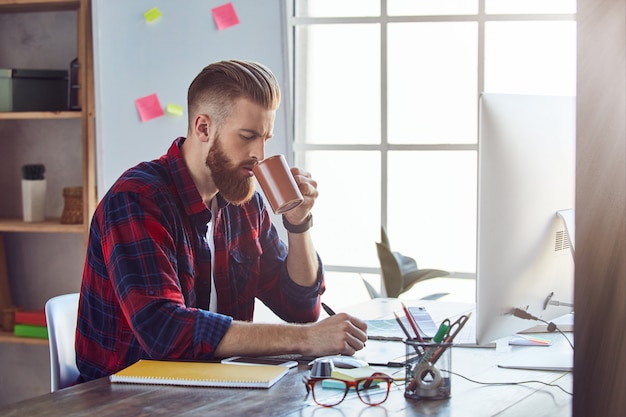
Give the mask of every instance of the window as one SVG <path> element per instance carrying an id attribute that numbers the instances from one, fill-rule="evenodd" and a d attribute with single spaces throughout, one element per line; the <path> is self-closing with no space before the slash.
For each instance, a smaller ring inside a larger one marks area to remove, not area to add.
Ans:
<path id="1" fill-rule="evenodd" d="M 294 152 L 296 163 L 312 172 L 319 183 L 320 196 L 315 206 L 315 243 L 328 271 L 378 274 L 379 265 L 374 242 L 380 241 L 380 226 L 386 227 L 393 249 L 417 259 L 419 267 L 445 269 L 466 277 L 475 273 L 477 137 L 478 98 L 481 91 L 530 94 L 575 95 L 576 45 L 575 0 L 293 0 L 287 7 L 294 116 Z"/>

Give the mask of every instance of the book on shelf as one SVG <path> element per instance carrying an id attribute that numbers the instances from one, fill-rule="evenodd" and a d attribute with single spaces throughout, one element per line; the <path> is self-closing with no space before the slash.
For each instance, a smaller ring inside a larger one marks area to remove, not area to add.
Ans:
<path id="1" fill-rule="evenodd" d="M 23 310 L 17 309 L 15 312 L 15 324 L 26 324 L 38 326 L 46 326 L 46 320 L 45 313 L 44 309 L 30 310 Z"/>
<path id="2" fill-rule="evenodd" d="M 214 387 L 254 388 L 269 388 L 289 372 L 289 367 L 274 365 L 246 365 L 202 362 L 147 360 L 141 360 L 110 376 L 110 381 L 114 383 L 127 383 L 150 384 L 195 386 Z"/>
<path id="3" fill-rule="evenodd" d="M 35 325 L 15 323 L 14 328 L 14 335 L 20 337 L 26 337 L 44 339 L 48 339 L 48 332 L 46 326 L 39 326 Z"/>

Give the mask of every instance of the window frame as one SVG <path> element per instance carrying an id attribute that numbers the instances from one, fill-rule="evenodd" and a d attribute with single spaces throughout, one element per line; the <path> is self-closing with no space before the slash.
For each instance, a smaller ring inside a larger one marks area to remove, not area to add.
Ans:
<path id="1" fill-rule="evenodd" d="M 440 144 L 394 144 L 388 142 L 387 132 L 388 128 L 387 77 L 387 33 L 389 24 L 408 22 L 412 23 L 433 22 L 476 22 L 478 26 L 476 101 L 484 90 L 485 80 L 485 29 L 487 22 L 526 21 L 576 21 L 576 13 L 532 14 L 486 14 L 486 0 L 478 0 L 478 10 L 476 14 L 451 15 L 387 16 L 387 0 L 380 0 L 380 16 L 356 17 L 295 17 L 296 4 L 297 0 L 288 0 L 285 4 L 287 43 L 287 56 L 289 85 L 294 86 L 290 91 L 292 126 L 292 138 L 287 146 L 291 159 L 299 162 L 295 155 L 300 152 L 331 151 L 380 151 L 381 186 L 380 193 L 380 224 L 387 228 L 388 220 L 388 156 L 390 152 L 399 151 L 471 151 L 477 156 L 478 146 L 478 130 L 476 134 L 476 143 Z M 296 92 L 301 90 L 294 87 L 299 80 L 295 72 L 296 53 L 295 32 L 300 25 L 333 24 L 362 24 L 365 23 L 380 23 L 380 37 L 381 111 L 380 136 L 382 141 L 378 144 L 351 145 L 343 144 L 308 144 L 297 140 L 299 135 L 297 121 L 304 115 L 298 114 Z M 379 274 L 381 269 L 354 265 L 333 265 L 325 264 L 326 271 L 366 274 Z M 453 272 L 453 277 L 464 278 L 475 278 L 475 271 Z M 478 106 L 475 117 L 478 118 Z"/>

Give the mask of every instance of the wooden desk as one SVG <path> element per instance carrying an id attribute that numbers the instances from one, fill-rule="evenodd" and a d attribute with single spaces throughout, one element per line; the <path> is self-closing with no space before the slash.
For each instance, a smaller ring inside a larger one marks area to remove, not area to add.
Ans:
<path id="1" fill-rule="evenodd" d="M 302 381 L 307 371 L 307 364 L 302 364 L 269 389 L 235 389 L 113 384 L 106 378 L 93 381 L 0 408 L 0 416 L 136 416 L 140 415 L 161 416 L 285 416 L 396 416 L 512 416 L 529 415 L 538 416 L 571 416 L 572 397 L 555 387 L 546 387 L 537 383 L 513 386 L 509 385 L 480 385 L 452 375 L 452 398 L 442 401 L 414 401 L 403 398 L 403 384 L 393 388 L 386 402 L 376 407 L 368 407 L 350 393 L 344 402 L 332 409 L 316 406 L 310 396 L 305 400 L 306 390 Z M 554 341 L 553 347 L 514 347 L 511 352 L 500 352 L 495 349 L 475 348 L 452 348 L 452 366 L 455 373 L 484 382 L 501 382 L 535 380 L 557 384 L 571 392 L 573 379 L 571 373 L 536 371 L 523 371 L 497 368 L 497 361 L 519 349 L 536 349 L 538 354 L 547 349 L 563 349 L 567 344 L 559 334 L 549 334 Z M 353 309 L 358 313 L 363 308 L 364 314 L 373 318 L 388 310 L 389 305 L 376 301 Z M 402 376 L 405 370 L 389 368 L 389 372 L 399 371 Z"/>

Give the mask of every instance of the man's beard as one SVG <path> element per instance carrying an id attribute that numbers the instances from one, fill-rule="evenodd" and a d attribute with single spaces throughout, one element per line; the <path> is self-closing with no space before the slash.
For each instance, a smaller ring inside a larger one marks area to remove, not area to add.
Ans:
<path id="1" fill-rule="evenodd" d="M 251 176 L 242 176 L 241 165 L 235 166 L 222 149 L 220 139 L 217 133 L 213 145 L 210 149 L 206 161 L 206 166 L 210 169 L 213 180 L 220 193 L 226 201 L 236 205 L 240 205 L 250 200 L 254 194 L 255 190 L 254 184 Z M 254 162 L 248 162 L 250 165 Z"/>

